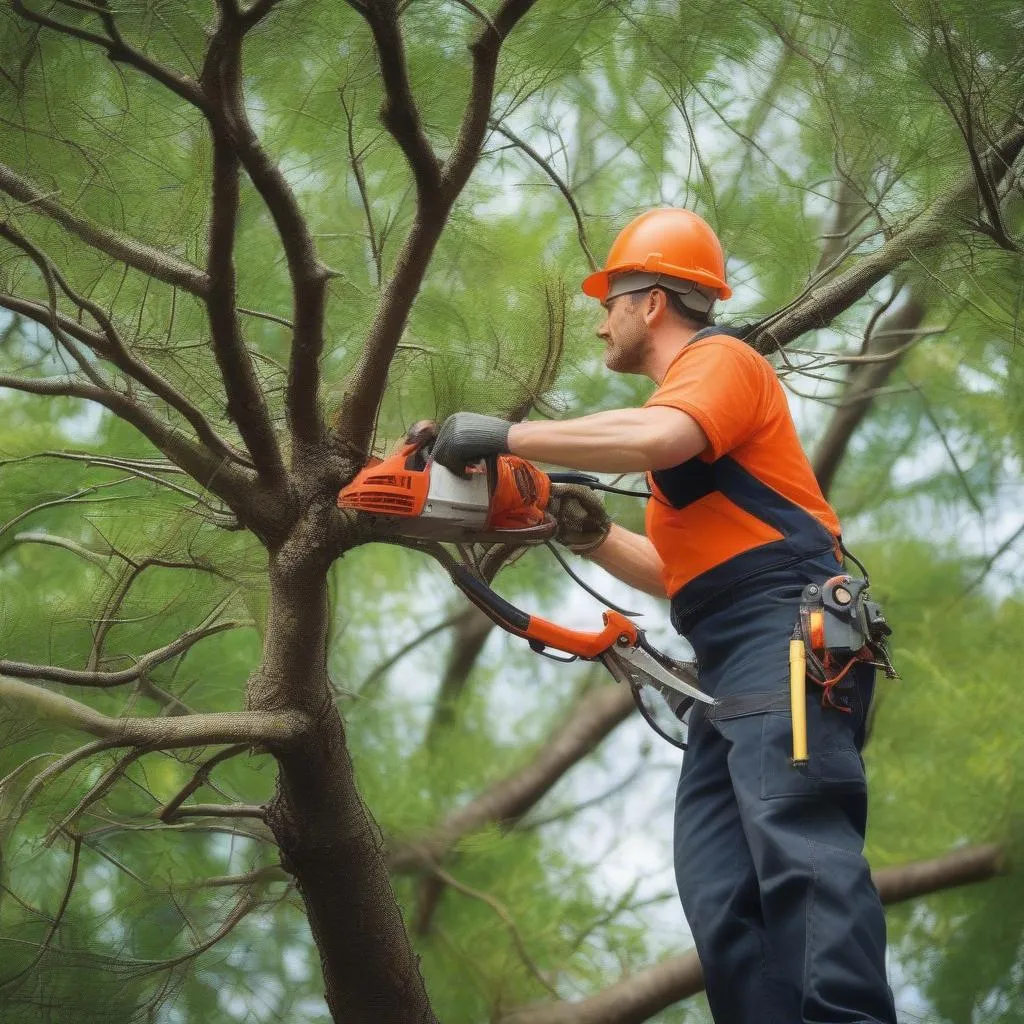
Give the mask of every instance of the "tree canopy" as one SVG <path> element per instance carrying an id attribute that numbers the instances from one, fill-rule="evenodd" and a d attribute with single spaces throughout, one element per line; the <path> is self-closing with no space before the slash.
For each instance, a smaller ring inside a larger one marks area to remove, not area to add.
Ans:
<path id="1" fill-rule="evenodd" d="M 429 544 L 384 545 L 334 502 L 339 488 L 418 420 L 467 409 L 510 417 L 560 418 L 643 403 L 651 382 L 605 372 L 593 333 L 598 310 L 577 288 L 631 216 L 658 204 L 696 209 L 721 236 L 734 295 L 717 313 L 777 366 L 817 474 L 894 625 L 902 680 L 880 687 L 866 756 L 873 799 L 867 853 L 888 904 L 893 985 L 905 1019 L 1008 1024 L 1024 1014 L 1020 848 L 1024 709 L 1016 675 L 1024 626 L 1019 465 L 1024 454 L 1024 356 L 1021 349 L 1024 18 L 1017 4 L 892 0 L 860 3 L 465 0 L 253 0 L 6 0 L 0 10 L 0 1002 L 4 1021 L 485 1021 L 545 1024 L 708 1021 L 699 972 L 668 870 L 677 753 L 644 730 L 628 693 L 591 664 L 555 665 L 496 629 L 450 585 Z M 576 625 L 600 618 L 547 551 L 475 547 L 475 569 L 523 607 Z M 678 654 L 663 603 L 625 591 L 585 565 L 579 570 Z M 612 496 L 616 521 L 642 531 L 642 502 Z"/>

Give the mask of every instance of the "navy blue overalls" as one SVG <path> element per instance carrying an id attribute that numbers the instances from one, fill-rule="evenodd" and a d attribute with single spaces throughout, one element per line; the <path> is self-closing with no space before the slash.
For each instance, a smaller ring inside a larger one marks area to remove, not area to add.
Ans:
<path id="1" fill-rule="evenodd" d="M 792 766 L 788 647 L 803 587 L 841 573 L 833 536 L 814 518 L 725 456 L 710 464 L 694 460 L 652 475 L 665 499 L 677 509 L 715 490 L 782 533 L 784 539 L 752 549 L 697 577 L 672 598 L 672 623 L 694 646 L 702 688 L 720 700 L 720 707 L 695 706 L 677 794 L 674 860 L 679 891 L 704 972 L 709 1003 L 717 1024 L 896 1024 L 896 1014 L 885 971 L 885 920 L 863 853 L 868 793 L 860 751 L 874 680 L 872 667 L 858 664 L 838 692 L 850 713 L 822 707 L 820 688 L 808 686 L 809 764 L 800 768 Z"/>

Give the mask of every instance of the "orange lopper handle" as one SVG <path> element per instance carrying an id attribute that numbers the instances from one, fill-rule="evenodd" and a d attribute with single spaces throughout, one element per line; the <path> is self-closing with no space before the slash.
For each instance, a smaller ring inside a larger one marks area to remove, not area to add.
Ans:
<path id="1" fill-rule="evenodd" d="M 563 627 L 542 618 L 525 613 L 504 599 L 483 582 L 470 574 L 463 566 L 456 566 L 451 572 L 453 580 L 472 602 L 501 627 L 514 634 L 526 638 L 535 649 L 550 647 L 589 660 L 597 658 L 622 638 L 631 646 L 636 646 L 640 631 L 628 618 L 613 610 L 603 612 L 604 629 L 599 632 L 582 632 Z"/>

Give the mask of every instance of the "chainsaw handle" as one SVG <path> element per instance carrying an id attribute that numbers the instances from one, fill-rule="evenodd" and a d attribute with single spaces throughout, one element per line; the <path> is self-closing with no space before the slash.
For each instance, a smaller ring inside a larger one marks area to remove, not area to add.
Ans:
<path id="1" fill-rule="evenodd" d="M 505 629 L 527 639 L 535 649 L 547 646 L 589 660 L 598 657 L 624 637 L 629 645 L 637 645 L 640 631 L 629 619 L 617 612 L 609 610 L 604 612 L 604 629 L 599 632 L 585 632 L 568 629 L 539 617 L 530 615 L 517 608 L 499 595 L 483 581 L 474 576 L 462 565 L 451 568 L 452 579 L 471 601 L 494 621 Z"/>

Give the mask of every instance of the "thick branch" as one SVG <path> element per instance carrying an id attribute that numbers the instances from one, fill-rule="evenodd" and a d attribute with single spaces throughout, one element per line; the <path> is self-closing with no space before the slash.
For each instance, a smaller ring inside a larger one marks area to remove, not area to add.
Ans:
<path id="1" fill-rule="evenodd" d="M 367 450 L 387 381 L 388 371 L 432 255 L 452 207 L 477 162 L 490 115 L 498 57 L 503 40 L 530 8 L 534 0 L 504 0 L 490 24 L 485 26 L 470 47 L 473 65 L 469 98 L 457 141 L 436 182 L 434 165 L 427 160 L 409 86 L 393 3 L 357 7 L 373 29 L 387 94 L 385 103 L 386 123 L 395 135 L 394 118 L 399 117 L 397 140 L 407 151 L 418 186 L 417 214 L 383 295 L 358 363 L 343 395 L 337 428 L 342 440 L 361 452 Z"/>
<path id="2" fill-rule="evenodd" d="M 172 817 L 164 820 L 174 820 L 181 817 L 190 816 L 236 817 L 264 819 L 265 809 L 260 805 L 236 804 L 193 804 L 178 808 Z"/>
<path id="3" fill-rule="evenodd" d="M 241 107 L 241 30 L 234 22 L 223 21 L 211 42 L 201 80 L 204 92 L 220 119 L 211 122 L 213 159 L 211 213 L 209 229 L 207 272 L 210 284 L 206 304 L 214 351 L 226 391 L 228 414 L 236 424 L 261 474 L 275 481 L 283 477 L 284 469 L 267 404 L 252 359 L 242 336 L 237 312 L 236 277 L 234 258 L 239 202 L 239 160 L 228 132 L 233 104 Z"/>
<path id="4" fill-rule="evenodd" d="M 7 166 L 0 163 L 0 190 L 42 214 L 47 216 L 90 246 L 149 276 L 200 297 L 207 293 L 208 281 L 202 270 L 161 250 L 97 224 L 61 205 L 48 193 Z"/>
<path id="5" fill-rule="evenodd" d="M 392 0 L 384 2 L 354 5 L 369 25 L 377 51 L 379 66 L 386 93 L 380 116 L 383 123 L 403 151 L 416 181 L 419 205 L 432 200 L 441 183 L 441 166 L 423 130 L 409 80 L 405 50 L 398 19 L 398 5 Z"/>
<path id="6" fill-rule="evenodd" d="M 442 185 L 453 201 L 463 188 L 478 160 L 491 111 L 499 53 L 504 40 L 531 8 L 536 0 L 503 0 L 491 22 L 483 28 L 470 47 L 473 65 L 469 98 L 457 141 L 442 171 Z"/>
<path id="7" fill-rule="evenodd" d="M 582 1001 L 541 1004 L 522 1008 L 501 1019 L 501 1024 L 639 1024 L 665 1008 L 703 990 L 703 978 L 696 952 L 690 952 L 670 959 L 633 975 Z M 987 880 L 1005 871 L 1003 850 L 997 845 L 982 845 L 960 849 L 940 858 L 881 869 L 872 873 L 883 902 L 888 905 L 955 887 Z"/>
<path id="8" fill-rule="evenodd" d="M 759 324 L 748 340 L 761 352 L 769 354 L 784 346 L 807 331 L 823 327 L 865 295 L 871 287 L 901 265 L 943 241 L 955 224 L 964 224 L 962 212 L 965 207 L 977 201 L 977 180 L 974 173 L 962 175 L 959 181 L 947 194 L 893 235 L 885 244 L 831 281 L 812 288 L 783 310 Z M 997 145 L 986 151 L 983 161 L 987 173 L 998 181 L 1007 173 L 1024 148 L 1024 124 L 1016 124 Z"/>
<path id="9" fill-rule="evenodd" d="M 294 711 L 281 711 L 273 713 L 231 712 L 186 715 L 167 718 L 109 717 L 82 703 L 39 687 L 0 675 L 0 700 L 51 724 L 80 730 L 105 740 L 113 740 L 116 746 L 140 746 L 149 749 L 169 749 L 215 744 L 233 744 L 242 743 L 282 747 L 291 746 L 305 735 L 309 727 L 306 717 Z"/>
<path id="10" fill-rule="evenodd" d="M 595 689 L 588 689 L 575 704 L 559 729 L 543 744 L 534 760 L 497 783 L 466 805 L 454 812 L 429 833 L 416 840 L 395 846 L 390 853 L 389 862 L 392 872 L 414 871 L 426 864 L 440 860 L 465 836 L 487 825 L 496 823 L 507 825 L 517 820 L 539 801 L 571 767 L 588 755 L 614 728 L 627 718 L 634 707 L 631 692 L 625 686 L 602 686 Z"/>
<path id="11" fill-rule="evenodd" d="M 233 4 L 220 4 L 220 20 L 210 46 L 200 81 L 210 106 L 209 114 L 215 156 L 214 219 L 225 230 L 230 212 L 230 236 L 219 239 L 221 250 L 217 259 L 222 273 L 229 265 L 234 233 L 234 207 L 237 202 L 237 173 L 233 162 L 239 161 L 270 211 L 284 249 L 293 290 L 293 338 L 287 389 L 287 411 L 293 436 L 300 447 L 316 446 L 326 431 L 318 408 L 319 360 L 324 345 L 324 320 L 328 281 L 333 274 L 318 258 L 314 241 L 288 181 L 263 147 L 251 125 L 243 102 L 241 61 L 244 33 L 271 10 L 273 3 L 263 1 L 241 16 Z M 231 273 L 231 293 L 235 288 Z M 215 256 L 211 245 L 211 264 Z"/>

